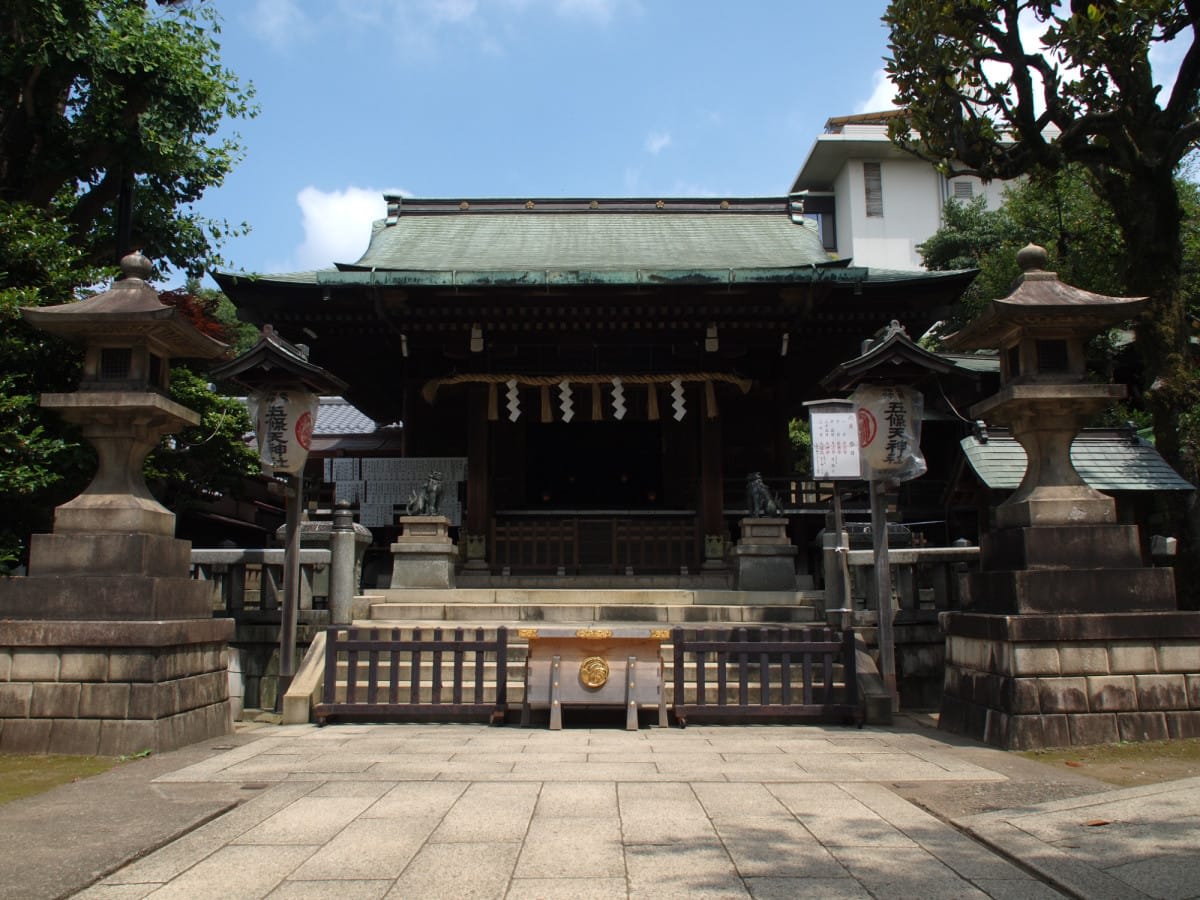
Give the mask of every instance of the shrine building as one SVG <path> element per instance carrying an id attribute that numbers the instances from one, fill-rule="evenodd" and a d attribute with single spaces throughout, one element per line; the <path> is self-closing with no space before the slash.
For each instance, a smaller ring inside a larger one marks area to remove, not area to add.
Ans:
<path id="1" fill-rule="evenodd" d="M 958 298 L 975 273 L 867 269 L 830 256 L 814 223 L 796 198 L 530 199 L 415 199 L 388 195 L 386 219 L 376 222 L 363 258 L 326 270 L 281 274 L 215 273 L 215 279 L 246 319 L 310 346 L 310 360 L 348 383 L 347 400 L 381 426 L 402 422 L 399 440 L 390 431 L 388 457 L 352 456 L 324 460 L 312 476 L 356 504 L 366 526 L 391 529 L 410 489 L 433 469 L 441 473 L 465 574 L 478 578 L 658 575 L 720 579 L 724 555 L 746 510 L 745 479 L 757 471 L 781 497 L 793 545 L 806 547 L 825 521 L 797 478 L 788 421 L 805 418 L 803 402 L 824 396 L 818 382 L 835 366 L 862 353 L 862 341 L 895 319 L 917 337 Z"/>

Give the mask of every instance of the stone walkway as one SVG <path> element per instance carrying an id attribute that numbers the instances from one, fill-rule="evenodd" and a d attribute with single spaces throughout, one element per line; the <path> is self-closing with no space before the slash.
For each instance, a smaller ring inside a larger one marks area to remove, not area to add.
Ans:
<path id="1" fill-rule="evenodd" d="M 160 789 L 201 784 L 254 791 L 254 798 L 106 877 L 77 896 L 93 900 L 281 898 L 625 898 L 646 897 L 829 898 L 1056 897 L 1062 894 L 886 787 L 885 783 L 1002 783 L 1008 776 L 975 763 L 962 748 L 920 731 L 760 726 L 644 730 L 570 729 L 562 731 L 458 725 L 291 726 L 262 730 L 262 737 L 154 778 Z"/>

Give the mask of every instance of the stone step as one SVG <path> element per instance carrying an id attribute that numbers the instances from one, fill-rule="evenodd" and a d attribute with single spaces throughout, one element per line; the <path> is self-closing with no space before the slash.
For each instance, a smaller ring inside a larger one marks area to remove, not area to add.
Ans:
<path id="1" fill-rule="evenodd" d="M 519 707 L 524 699 L 524 681 L 508 681 L 506 699 L 509 709 Z M 761 691 L 757 683 L 751 682 L 747 690 L 747 702 L 751 705 L 761 705 Z M 705 704 L 716 705 L 719 698 L 719 690 L 715 684 L 705 683 Z M 778 685 L 771 685 L 767 693 L 767 703 L 778 704 L 783 702 L 782 688 Z M 482 703 L 491 703 L 495 701 L 496 691 L 494 682 L 484 682 Z M 674 701 L 674 683 L 666 680 L 663 687 L 664 701 L 670 706 Z M 740 696 L 736 682 L 727 686 L 726 703 L 737 703 Z M 685 685 L 685 697 L 688 703 L 696 703 L 696 684 L 688 681 Z M 824 702 L 824 685 L 814 685 L 812 695 L 814 704 Z M 402 683 L 398 695 L 399 702 L 408 703 L 410 695 L 409 686 Z M 422 681 L 421 701 L 428 703 L 431 695 L 431 684 Z M 339 682 L 335 690 L 336 702 L 344 702 L 346 694 L 345 684 Z M 844 684 L 840 679 L 834 679 L 835 701 L 840 703 Z M 468 702 L 475 702 L 474 686 L 464 686 L 463 699 Z M 792 703 L 799 703 L 804 695 L 800 686 L 793 684 Z M 365 702 L 367 696 L 365 688 L 361 683 L 356 690 L 356 702 Z M 443 685 L 441 697 L 443 703 L 449 703 L 453 694 L 448 686 Z M 386 702 L 388 697 L 387 685 L 382 685 L 378 694 L 378 702 Z"/>
<path id="2" fill-rule="evenodd" d="M 701 606 L 807 606 L 822 605 L 825 592 L 816 590 L 776 591 L 747 591 L 632 588 L 628 589 L 592 589 L 576 588 L 467 588 L 445 589 L 391 589 L 370 591 L 371 604 L 407 604 L 433 606 L 452 604 L 511 606 L 537 605 L 670 606 L 696 605 Z"/>
<path id="3" fill-rule="evenodd" d="M 720 624 L 807 624 L 817 621 L 814 607 L 802 605 L 663 605 L 647 606 L 632 604 L 603 605 L 497 604 L 454 603 L 430 604 L 385 602 L 372 604 L 370 621 L 361 624 L 386 626 L 389 622 L 420 623 L 432 627 L 461 626 L 466 627 L 489 624 L 572 623 L 610 623 L 654 622 L 669 624 L 699 623 Z"/>

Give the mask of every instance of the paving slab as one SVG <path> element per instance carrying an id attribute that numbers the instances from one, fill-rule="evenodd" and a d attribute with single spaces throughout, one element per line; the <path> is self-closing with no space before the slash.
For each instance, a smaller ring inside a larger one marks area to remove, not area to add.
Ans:
<path id="1" fill-rule="evenodd" d="M 0 854 L 0 899 L 81 896 L 90 900 L 277 898 L 640 897 L 922 897 L 1048 898 L 1057 896 L 1194 898 L 1200 895 L 1200 859 L 1194 851 L 1200 823 L 1200 779 L 1121 791 L 958 738 L 947 737 L 902 719 L 895 727 L 862 729 L 765 726 L 642 730 L 569 728 L 561 732 L 465 725 L 268 726 L 139 763 L 4 807 L 0 828 L 7 846 L 30 851 L 31 865 Z M 122 828 L 95 828 L 94 822 L 122 821 Z M 25 830 L 52 849 L 43 855 Z"/>

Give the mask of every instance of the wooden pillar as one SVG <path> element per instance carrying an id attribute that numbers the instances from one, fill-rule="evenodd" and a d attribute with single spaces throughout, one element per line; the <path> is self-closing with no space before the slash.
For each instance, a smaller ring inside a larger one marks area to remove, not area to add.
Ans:
<path id="1" fill-rule="evenodd" d="M 704 536 L 724 534 L 723 494 L 722 441 L 720 419 L 708 417 L 700 412 L 700 501 L 699 508 L 701 531 Z"/>
<path id="2" fill-rule="evenodd" d="M 492 499 L 491 482 L 490 425 L 487 416 L 487 385 L 470 385 L 467 414 L 468 473 L 467 482 L 467 507 L 465 521 L 467 536 L 467 568 L 481 568 L 488 555 L 485 540 L 489 531 Z"/>

